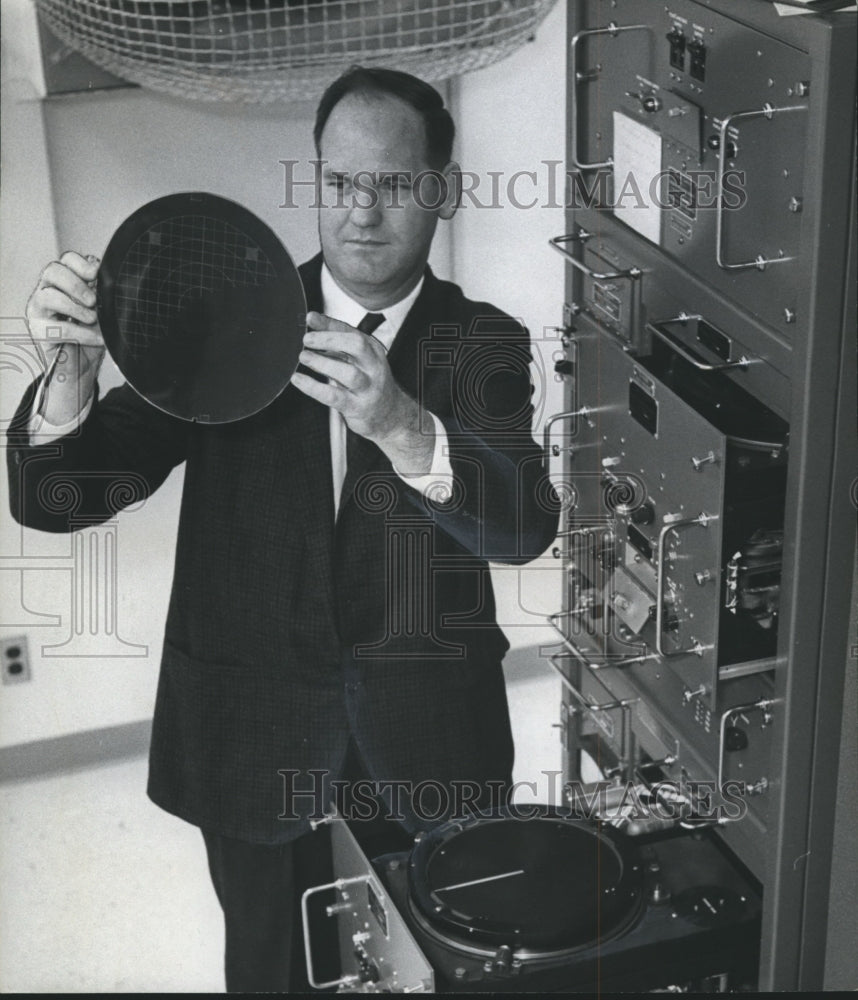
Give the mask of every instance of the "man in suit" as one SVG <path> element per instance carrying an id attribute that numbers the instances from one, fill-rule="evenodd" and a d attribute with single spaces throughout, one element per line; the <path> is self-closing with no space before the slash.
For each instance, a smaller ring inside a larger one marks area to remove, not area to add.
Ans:
<path id="1" fill-rule="evenodd" d="M 126 385 L 98 399 L 96 377 L 103 350 L 91 289 L 99 262 L 69 252 L 46 268 L 27 308 L 31 333 L 61 355 L 65 379 L 31 387 L 9 432 L 12 511 L 21 522 L 46 531 L 68 531 L 70 511 L 45 500 L 57 483 L 72 482 L 79 502 L 74 515 L 103 520 L 114 514 L 103 483 L 127 482 L 127 504 L 157 489 L 175 465 L 186 463 L 176 562 L 152 732 L 149 794 L 157 804 L 203 829 L 212 878 L 225 915 L 228 990 L 288 990 L 297 893 L 319 839 L 308 831 L 310 816 L 325 808 L 335 779 L 370 782 L 375 813 L 360 834 L 396 831 L 412 835 L 457 810 L 497 805 L 510 787 L 513 750 L 500 661 L 509 645 L 497 625 L 487 560 L 524 563 L 545 550 L 557 530 L 553 497 L 532 435 L 527 333 L 493 306 L 468 300 L 457 286 L 437 279 L 426 265 L 436 226 L 456 212 L 453 123 L 436 90 L 405 73 L 357 68 L 335 81 L 320 101 L 314 133 L 321 166 L 320 255 L 300 268 L 310 310 L 300 367 L 288 389 L 257 415 L 226 425 L 185 424 L 155 409 Z M 45 330 L 61 325 L 62 337 L 47 341 Z"/>

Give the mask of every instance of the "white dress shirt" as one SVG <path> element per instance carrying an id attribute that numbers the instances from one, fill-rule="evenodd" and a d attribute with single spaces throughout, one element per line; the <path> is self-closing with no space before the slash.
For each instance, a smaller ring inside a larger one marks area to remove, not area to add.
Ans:
<path id="1" fill-rule="evenodd" d="M 385 320 L 374 330 L 373 337 L 389 350 L 411 307 L 419 294 L 423 284 L 422 276 L 415 288 L 403 299 L 380 310 L 368 310 L 353 299 L 336 283 L 327 266 L 323 264 L 321 275 L 321 284 L 324 314 L 356 328 L 368 311 L 383 313 Z M 426 495 L 430 490 L 434 501 L 446 501 L 452 494 L 453 471 L 446 453 L 447 437 L 443 424 L 435 415 L 430 413 L 434 424 L 435 440 L 432 462 L 429 474 L 409 476 L 393 469 L 407 484 Z M 338 511 L 340 496 L 346 473 L 346 424 L 339 412 L 332 408 L 329 417 L 335 512 Z"/>
<path id="2" fill-rule="evenodd" d="M 431 471 L 425 475 L 407 475 L 394 470 L 407 484 L 426 495 L 430 490 L 433 499 L 441 503 L 452 496 L 453 471 L 446 453 L 447 437 L 445 429 L 438 417 L 430 413 L 434 424 L 435 439 Z M 321 278 L 324 314 L 356 327 L 368 310 L 354 300 L 336 283 L 327 266 L 323 264 Z M 51 425 L 40 413 L 43 401 L 43 383 L 34 402 L 29 422 L 29 432 L 32 443 L 44 444 L 75 431 L 88 416 L 93 402 L 92 397 L 88 399 L 77 416 L 63 425 Z M 338 511 L 340 496 L 346 472 L 346 424 L 339 412 L 331 408 L 329 419 L 335 512 Z M 406 317 L 422 287 L 423 277 L 406 297 L 382 310 L 386 320 L 374 331 L 373 335 L 388 351 Z"/>

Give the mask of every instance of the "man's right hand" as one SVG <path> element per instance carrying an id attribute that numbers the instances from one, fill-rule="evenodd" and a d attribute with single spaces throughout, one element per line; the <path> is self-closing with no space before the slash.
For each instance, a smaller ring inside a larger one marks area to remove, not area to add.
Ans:
<path id="1" fill-rule="evenodd" d="M 60 426 L 74 420 L 93 393 L 105 347 L 97 319 L 94 285 L 100 261 L 92 254 L 86 257 L 74 252 L 65 252 L 60 259 L 47 265 L 26 307 L 26 318 L 30 334 L 46 365 L 48 386 L 41 406 L 41 416 L 50 424 Z"/>

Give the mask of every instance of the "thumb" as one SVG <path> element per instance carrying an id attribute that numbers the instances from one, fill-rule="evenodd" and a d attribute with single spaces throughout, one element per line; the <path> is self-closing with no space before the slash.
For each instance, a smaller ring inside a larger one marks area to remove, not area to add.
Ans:
<path id="1" fill-rule="evenodd" d="M 338 332 L 353 331 L 355 328 L 344 322 L 333 318 L 318 312 L 311 311 L 307 315 L 307 325 L 310 330 L 326 330 Z"/>

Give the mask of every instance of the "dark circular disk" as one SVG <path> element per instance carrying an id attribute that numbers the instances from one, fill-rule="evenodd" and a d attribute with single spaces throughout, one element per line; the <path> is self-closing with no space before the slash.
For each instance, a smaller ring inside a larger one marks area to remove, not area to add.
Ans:
<path id="1" fill-rule="evenodd" d="M 306 300 L 298 271 L 282 243 L 264 222 L 235 202 L 207 193 L 193 192 L 164 196 L 141 207 L 119 226 L 105 251 L 97 282 L 97 313 L 107 349 L 128 384 L 153 405 L 167 413 L 186 420 L 216 424 L 242 419 L 264 408 L 283 391 L 297 368 L 306 322 Z"/>
<path id="2" fill-rule="evenodd" d="M 497 815 L 448 824 L 423 837 L 413 849 L 409 870 L 409 886 L 412 904 L 424 921 L 449 943 L 461 942 L 468 947 L 507 945 L 512 948 L 544 953 L 584 948 L 621 934 L 639 914 L 642 902 L 641 870 L 636 853 L 620 836 L 587 821 L 545 813 L 525 820 L 511 815 Z"/>

